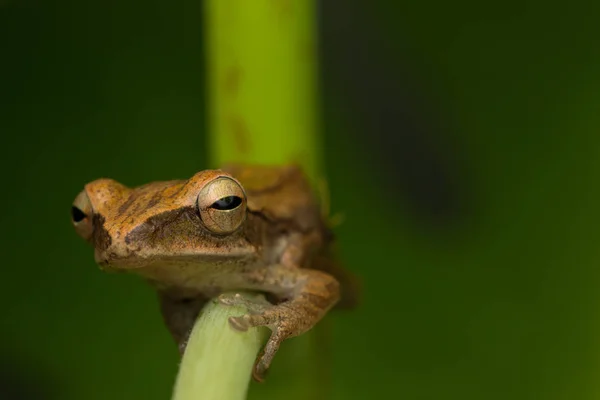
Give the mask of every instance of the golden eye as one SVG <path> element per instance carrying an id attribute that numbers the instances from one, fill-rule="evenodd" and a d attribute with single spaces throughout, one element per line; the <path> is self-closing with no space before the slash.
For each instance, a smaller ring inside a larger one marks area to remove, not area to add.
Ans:
<path id="1" fill-rule="evenodd" d="M 238 229 L 245 220 L 246 212 L 246 196 L 240 184 L 236 181 L 227 177 L 218 177 L 203 188 L 198 195 L 197 205 L 202 221 L 207 228 L 214 233 L 219 234 L 226 234 L 231 233 Z"/>
<path id="2" fill-rule="evenodd" d="M 80 192 L 74 201 L 71 210 L 71 219 L 77 233 L 86 240 L 90 239 L 93 231 L 92 214 L 92 206 L 88 196 L 85 191 Z"/>

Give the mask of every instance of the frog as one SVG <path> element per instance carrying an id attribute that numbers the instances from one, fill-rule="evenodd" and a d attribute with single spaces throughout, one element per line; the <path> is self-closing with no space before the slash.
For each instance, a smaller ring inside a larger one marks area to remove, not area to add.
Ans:
<path id="1" fill-rule="evenodd" d="M 186 180 L 159 181 L 132 188 L 111 179 L 103 178 L 87 183 L 72 204 L 71 219 L 76 232 L 94 248 L 94 257 L 101 270 L 109 272 L 129 272 L 141 276 L 156 290 L 164 322 L 182 355 L 196 319 L 207 301 L 214 299 L 226 306 L 245 306 L 247 313 L 229 318 L 228 322 L 233 329 L 245 331 L 253 327 L 268 327 L 270 335 L 254 364 L 252 375 L 256 381 L 262 382 L 281 344 L 287 339 L 301 335 L 310 330 L 334 307 L 353 308 L 356 304 L 356 278 L 340 265 L 335 256 L 332 230 L 308 179 L 299 165 L 256 165 L 230 164 L 220 169 L 202 170 Z M 261 302 L 243 295 L 239 292 L 259 293 L 264 295 Z"/>

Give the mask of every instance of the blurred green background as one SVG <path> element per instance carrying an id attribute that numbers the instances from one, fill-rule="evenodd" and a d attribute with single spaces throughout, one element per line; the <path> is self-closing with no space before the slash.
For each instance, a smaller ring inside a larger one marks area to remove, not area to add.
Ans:
<path id="1" fill-rule="evenodd" d="M 547 2 L 404 1 L 321 3 L 323 118 L 326 161 L 334 210 L 344 212 L 347 221 L 337 229 L 341 253 L 349 268 L 364 277 L 364 303 L 358 312 L 333 315 L 333 384 L 334 398 L 473 399 L 593 399 L 600 396 L 599 251 L 600 157 L 600 47 L 600 5 L 582 1 L 554 5 Z M 0 0 L 0 130 L 2 134 L 2 303 L 0 339 L 0 393 L 29 398 L 84 399 L 168 399 L 177 368 L 178 356 L 158 313 L 154 293 L 135 276 L 101 274 L 93 261 L 92 250 L 73 232 L 69 219 L 70 204 L 84 183 L 106 175 L 132 186 L 161 179 L 185 178 L 206 166 L 204 76 L 202 13 L 199 1 L 153 2 Z"/>

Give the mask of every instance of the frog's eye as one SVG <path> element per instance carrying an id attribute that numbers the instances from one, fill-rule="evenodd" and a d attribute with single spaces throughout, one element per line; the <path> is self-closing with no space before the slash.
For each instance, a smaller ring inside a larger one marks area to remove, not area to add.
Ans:
<path id="1" fill-rule="evenodd" d="M 92 218 L 92 205 L 85 191 L 81 191 L 76 198 L 71 208 L 71 220 L 78 234 L 82 237 L 87 240 L 91 237 L 93 229 Z"/>
<path id="2" fill-rule="evenodd" d="M 236 208 L 241 205 L 243 201 L 241 197 L 235 196 L 226 196 L 214 202 L 210 207 L 217 210 L 232 210 Z"/>
<path id="3" fill-rule="evenodd" d="M 240 184 L 231 178 L 225 177 L 219 177 L 206 185 L 199 194 L 197 204 L 201 219 L 205 226 L 211 231 L 218 234 L 228 234 L 238 229 L 245 219 L 246 213 L 246 196 Z"/>

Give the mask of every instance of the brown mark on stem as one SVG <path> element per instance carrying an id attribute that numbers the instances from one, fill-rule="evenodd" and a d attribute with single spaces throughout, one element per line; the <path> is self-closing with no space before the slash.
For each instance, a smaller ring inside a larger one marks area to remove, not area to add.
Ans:
<path id="1" fill-rule="evenodd" d="M 280 17 L 290 17 L 294 11 L 292 1 L 290 0 L 271 0 L 271 3 L 273 7 L 277 13 Z"/>
<path id="2" fill-rule="evenodd" d="M 227 68 L 224 79 L 223 85 L 223 89 L 226 95 L 234 97 L 238 94 L 240 87 L 242 75 L 242 71 L 239 67 L 235 65 Z"/>
<path id="3" fill-rule="evenodd" d="M 246 124 L 243 118 L 239 116 L 234 115 L 229 118 L 230 130 L 233 136 L 233 140 L 235 148 L 240 154 L 246 154 L 250 151 L 251 147 L 250 137 L 248 129 Z"/>

